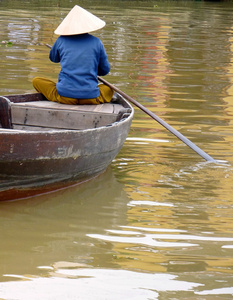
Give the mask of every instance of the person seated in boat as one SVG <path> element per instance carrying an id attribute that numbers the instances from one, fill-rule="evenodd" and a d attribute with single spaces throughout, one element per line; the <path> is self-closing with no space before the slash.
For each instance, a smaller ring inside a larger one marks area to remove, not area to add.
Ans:
<path id="1" fill-rule="evenodd" d="M 99 104 L 111 101 L 115 90 L 103 84 L 98 84 L 98 75 L 102 76 L 107 75 L 110 71 L 110 66 L 104 46 L 100 39 L 88 33 L 105 27 L 105 22 L 79 6 L 75 5 L 69 13 L 57 28 L 55 34 L 60 35 L 51 48 L 49 56 L 50 60 L 55 63 L 60 63 L 61 67 L 57 83 L 45 78 L 39 77 L 33 78 L 33 85 L 36 90 L 44 95 L 48 100 L 66 104 Z"/>

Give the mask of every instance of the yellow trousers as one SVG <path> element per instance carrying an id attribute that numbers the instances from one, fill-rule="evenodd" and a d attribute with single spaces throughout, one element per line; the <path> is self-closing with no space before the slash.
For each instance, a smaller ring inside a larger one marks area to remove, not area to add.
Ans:
<path id="1" fill-rule="evenodd" d="M 103 84 L 99 85 L 100 94 L 101 95 L 96 98 L 90 99 L 79 99 L 64 97 L 59 95 L 56 88 L 56 83 L 48 79 L 40 77 L 37 77 L 33 79 L 33 85 L 36 90 L 44 95 L 46 98 L 48 100 L 65 104 L 95 104 L 100 104 L 108 102 L 110 102 L 113 96 L 114 92 L 114 90 L 107 86 Z"/>

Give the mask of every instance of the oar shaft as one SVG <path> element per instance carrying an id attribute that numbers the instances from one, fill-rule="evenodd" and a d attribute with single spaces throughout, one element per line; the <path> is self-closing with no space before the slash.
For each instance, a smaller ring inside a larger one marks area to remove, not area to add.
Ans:
<path id="1" fill-rule="evenodd" d="M 188 146 L 207 161 L 216 162 L 213 158 L 197 146 L 187 138 L 184 136 L 178 131 L 164 121 L 145 107 L 135 100 L 113 85 L 104 79 L 98 76 L 99 81 L 103 82 L 105 84 L 110 87 L 125 98 L 125 99 L 129 101 L 139 108 L 159 123 L 173 134 Z"/>
<path id="2" fill-rule="evenodd" d="M 197 146 L 187 138 L 184 136 L 178 131 L 164 121 L 145 107 L 135 100 L 113 85 L 104 79 L 98 76 L 99 81 L 103 82 L 105 84 L 110 87 L 125 98 L 125 99 L 129 101 L 139 108 L 159 123 L 188 146 L 203 158 L 207 161 L 213 162 L 217 162 L 213 158 Z M 47 44 L 45 45 L 51 49 L 51 45 Z"/>

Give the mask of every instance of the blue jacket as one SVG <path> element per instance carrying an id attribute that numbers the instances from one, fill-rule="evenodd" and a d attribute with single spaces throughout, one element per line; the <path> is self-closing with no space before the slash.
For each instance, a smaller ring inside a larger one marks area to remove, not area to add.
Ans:
<path id="1" fill-rule="evenodd" d="M 49 57 L 51 61 L 56 63 L 60 62 L 61 66 L 61 70 L 58 77 L 57 88 L 58 94 L 65 97 L 81 99 L 89 99 L 99 97 L 100 91 L 99 93 L 97 74 L 102 76 L 108 74 L 110 70 L 110 65 L 108 61 L 108 58 L 103 45 L 100 39 L 87 33 L 86 34 L 67 36 L 60 36 L 52 46 Z"/>

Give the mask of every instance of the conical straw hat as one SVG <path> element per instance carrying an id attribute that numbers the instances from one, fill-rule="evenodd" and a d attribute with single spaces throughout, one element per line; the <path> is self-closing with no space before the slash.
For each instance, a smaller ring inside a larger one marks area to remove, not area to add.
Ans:
<path id="1" fill-rule="evenodd" d="M 62 22 L 57 28 L 54 32 L 55 34 L 60 35 L 74 35 L 86 33 L 90 32 L 95 31 L 104 27 L 106 23 L 104 21 L 77 5 L 75 5 Z"/>

